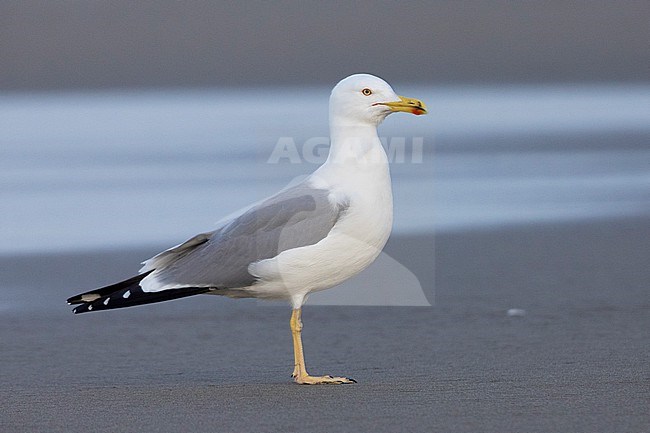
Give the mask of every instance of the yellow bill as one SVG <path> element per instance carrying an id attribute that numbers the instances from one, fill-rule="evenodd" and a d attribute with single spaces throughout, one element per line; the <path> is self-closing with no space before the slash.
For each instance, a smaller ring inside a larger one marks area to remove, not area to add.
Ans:
<path id="1" fill-rule="evenodd" d="M 409 112 L 415 115 L 422 115 L 427 113 L 426 105 L 421 101 L 417 99 L 400 96 L 399 95 L 400 101 L 378 103 L 388 107 L 394 112 Z"/>

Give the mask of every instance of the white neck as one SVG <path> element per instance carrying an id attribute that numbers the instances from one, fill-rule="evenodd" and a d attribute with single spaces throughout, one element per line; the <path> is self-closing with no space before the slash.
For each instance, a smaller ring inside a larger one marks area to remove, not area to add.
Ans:
<path id="1" fill-rule="evenodd" d="M 365 165 L 369 163 L 382 163 L 385 158 L 385 154 L 377 133 L 377 129 L 376 125 L 356 122 L 352 123 L 343 121 L 335 117 L 330 119 L 330 136 L 331 144 L 327 163 L 342 163 L 356 165 Z"/>

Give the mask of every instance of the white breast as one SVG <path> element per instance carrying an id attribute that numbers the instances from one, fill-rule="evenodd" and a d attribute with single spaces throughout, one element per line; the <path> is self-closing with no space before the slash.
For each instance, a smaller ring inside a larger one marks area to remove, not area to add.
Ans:
<path id="1" fill-rule="evenodd" d="M 371 164 L 366 163 L 352 169 L 348 166 L 333 164 L 325 164 L 310 177 L 310 181 L 314 187 L 330 189 L 331 193 L 330 198 L 334 202 L 347 204 L 347 208 L 333 228 L 328 236 L 316 244 L 284 251 L 274 258 L 261 261 L 250 266 L 248 270 L 260 279 L 250 290 L 259 291 L 257 296 L 291 298 L 294 304 L 303 302 L 304 297 L 311 292 L 326 289 L 337 285 L 360 272 L 376 259 L 384 246 L 390 234 L 393 216 L 392 194 L 387 160 L 383 149 L 379 147 L 380 155 L 375 155 Z"/>

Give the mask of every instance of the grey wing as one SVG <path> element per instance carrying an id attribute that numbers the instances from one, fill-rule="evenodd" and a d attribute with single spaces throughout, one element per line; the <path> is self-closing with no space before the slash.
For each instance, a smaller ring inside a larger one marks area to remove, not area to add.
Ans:
<path id="1" fill-rule="evenodd" d="M 162 286 L 191 286 L 221 288 L 232 288 L 251 286 L 255 279 L 248 271 L 248 266 L 255 261 L 276 257 L 280 252 L 290 249 L 314 244 L 326 237 L 347 206 L 346 204 L 332 204 L 328 198 L 329 190 L 312 188 L 304 182 L 285 190 L 258 204 L 232 220 L 216 231 L 199 235 L 178 246 L 162 253 L 146 262 L 141 272 L 155 270 L 155 279 Z"/>

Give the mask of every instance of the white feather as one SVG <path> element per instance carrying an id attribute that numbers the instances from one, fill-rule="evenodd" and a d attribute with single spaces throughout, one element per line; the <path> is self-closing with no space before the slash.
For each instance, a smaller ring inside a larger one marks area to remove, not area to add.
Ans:
<path id="1" fill-rule="evenodd" d="M 250 263 L 248 271 L 259 280 L 251 286 L 235 288 L 230 292 L 217 292 L 231 296 L 249 296 L 263 298 L 282 298 L 290 300 L 294 308 L 300 307 L 310 293 L 335 286 L 366 268 L 379 255 L 389 236 L 392 227 L 393 209 L 388 160 L 377 134 L 377 126 L 391 111 L 379 102 L 397 101 L 399 97 L 385 81 L 371 75 L 359 74 L 344 79 L 333 89 L 330 99 L 330 126 L 331 146 L 327 161 L 306 180 L 313 186 L 331 191 L 328 197 L 333 204 L 345 204 L 345 210 L 327 236 L 316 244 L 286 250 L 272 258 Z M 139 283 L 145 292 L 152 292 L 183 287 L 183 284 L 159 284 L 156 270 Z M 164 252 L 146 262 L 141 273 L 168 265 L 169 256 Z M 367 87 L 372 93 L 368 96 L 361 91 Z M 183 248 L 182 244 L 167 251 Z"/>

